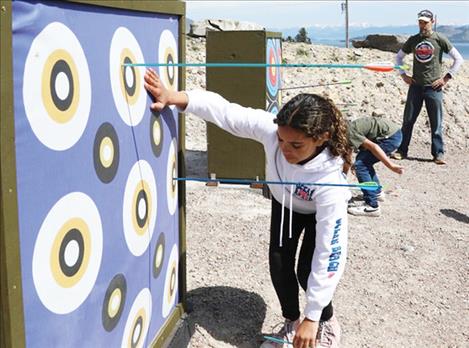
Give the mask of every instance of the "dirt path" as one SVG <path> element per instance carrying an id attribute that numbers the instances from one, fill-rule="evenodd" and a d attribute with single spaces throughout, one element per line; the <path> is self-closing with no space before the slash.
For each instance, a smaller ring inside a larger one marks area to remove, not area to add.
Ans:
<path id="1" fill-rule="evenodd" d="M 376 218 L 350 216 L 349 247 L 348 263 L 334 300 L 336 311 L 343 328 L 342 347 L 465 347 L 469 344 L 468 295 L 469 187 L 469 167 L 467 157 L 460 153 L 448 154 L 448 166 L 438 166 L 429 160 L 428 150 L 422 146 L 412 151 L 412 159 L 403 161 L 406 172 L 400 177 L 379 164 L 378 170 L 387 194 L 387 200 L 382 204 L 383 216 Z M 268 269 L 268 250 L 270 203 L 257 190 L 225 188 L 208 188 L 203 185 L 190 183 L 187 192 L 188 301 L 192 309 L 188 319 L 192 334 L 189 347 L 258 347 L 260 337 L 281 320 L 278 302 L 270 280 Z M 203 165 L 203 151 L 196 162 Z"/>

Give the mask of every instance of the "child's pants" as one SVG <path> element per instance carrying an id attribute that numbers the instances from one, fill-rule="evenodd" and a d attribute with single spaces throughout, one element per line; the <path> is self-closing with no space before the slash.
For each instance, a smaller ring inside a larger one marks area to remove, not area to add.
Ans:
<path id="1" fill-rule="evenodd" d="M 369 150 L 360 150 L 356 157 L 356 160 L 354 165 L 357 178 L 360 183 L 373 181 L 379 184 L 379 179 L 373 166 L 379 161 Z M 400 146 L 402 139 L 402 131 L 399 130 L 388 138 L 375 141 L 375 142 L 388 156 Z M 365 203 L 374 208 L 378 207 L 377 197 L 381 190 L 369 191 L 371 190 L 362 190 L 365 202 Z"/>
<path id="2" fill-rule="evenodd" d="M 284 208 L 284 219 L 283 228 L 282 247 L 279 246 L 281 215 L 282 205 L 272 197 L 271 225 L 271 229 L 269 255 L 270 273 L 273 284 L 280 302 L 283 316 L 288 319 L 295 320 L 300 317 L 299 300 L 299 289 L 298 282 L 306 292 L 307 286 L 307 281 L 311 271 L 311 263 L 315 247 L 316 223 L 315 214 L 302 214 L 293 212 L 292 225 L 292 239 L 289 238 L 289 209 Z M 320 321 L 327 321 L 332 317 L 333 313 L 332 303 L 329 303 L 323 310 Z M 298 261 L 297 271 L 295 274 L 295 260 L 296 252 L 300 236 L 304 228 L 304 234 Z"/>

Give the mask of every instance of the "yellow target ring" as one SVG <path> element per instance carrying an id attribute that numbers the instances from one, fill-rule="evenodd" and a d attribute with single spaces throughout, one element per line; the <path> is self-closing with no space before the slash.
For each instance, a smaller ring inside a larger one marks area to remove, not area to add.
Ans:
<path id="1" fill-rule="evenodd" d="M 173 179 L 176 178 L 178 173 L 177 166 L 177 156 L 176 158 L 177 152 L 177 141 L 175 138 L 171 141 L 168 155 L 167 170 L 167 201 L 168 209 L 171 215 L 174 215 L 176 211 L 178 202 L 178 186 L 177 181 Z"/>
<path id="2" fill-rule="evenodd" d="M 123 220 L 124 234 L 127 245 L 131 253 L 136 256 L 142 255 L 147 249 L 151 240 L 155 227 L 157 212 L 157 189 L 156 182 L 152 167 L 147 161 L 141 160 L 133 165 L 127 179 L 124 194 L 122 215 L 123 213 Z"/>
<path id="3" fill-rule="evenodd" d="M 173 64 L 178 63 L 178 47 L 175 38 L 173 34 L 170 30 L 165 30 L 161 33 L 160 37 L 158 53 L 158 59 L 159 63 L 166 64 Z M 168 89 L 175 91 L 178 89 L 178 68 L 174 66 L 159 66 L 159 74 L 164 85 Z"/>
<path id="4" fill-rule="evenodd" d="M 124 64 L 133 64 L 137 62 L 134 55 L 128 48 L 124 48 L 121 53 L 120 60 L 122 68 L 122 72 L 120 75 L 120 84 L 121 90 L 123 97 L 127 100 L 129 105 L 134 105 L 138 100 L 140 94 L 141 82 L 141 78 L 140 74 L 135 67 L 124 66 Z"/>
<path id="5" fill-rule="evenodd" d="M 173 66 L 167 66 L 165 70 L 165 78 L 167 82 L 167 88 L 174 91 L 176 90 L 176 83 L 175 79 L 177 75 L 176 70 L 177 72 L 177 67 Z M 172 47 L 168 47 L 165 49 L 164 56 L 164 61 L 168 64 L 172 64 L 177 63 L 175 60 L 176 55 Z"/>
<path id="6" fill-rule="evenodd" d="M 69 122 L 76 113 L 79 101 L 79 75 L 74 61 L 71 55 L 63 49 L 58 49 L 50 54 L 45 63 L 42 78 L 42 98 L 44 106 L 49 116 L 56 122 L 62 124 Z M 63 96 L 59 96 L 60 92 L 57 90 L 60 84 L 65 88 L 61 89 L 68 89 Z M 63 86 L 67 82 L 68 85 Z M 58 81 L 63 81 L 61 84 Z"/>
<path id="7" fill-rule="evenodd" d="M 162 314 L 165 319 L 170 313 L 173 309 L 175 305 L 176 294 L 178 287 L 178 248 L 176 244 L 174 244 L 171 249 L 171 250 L 166 271 L 164 287 L 164 292 L 162 308 Z"/>
<path id="8" fill-rule="evenodd" d="M 22 83 L 22 96 L 25 113 L 32 130 L 40 142 L 52 150 L 61 151 L 71 148 L 82 136 L 85 130 L 90 113 L 92 88 L 87 60 L 80 42 L 72 31 L 62 23 L 52 22 L 45 27 L 32 41 L 24 66 L 24 71 Z"/>
<path id="9" fill-rule="evenodd" d="M 128 343 L 127 347 L 131 348 L 134 347 L 138 347 L 143 345 L 142 337 L 144 332 L 143 331 L 146 324 L 146 313 L 144 308 L 141 308 L 136 314 L 136 315 L 131 326 L 132 330 L 131 333 L 132 333 L 128 338 Z M 135 331 L 137 327 L 138 329 L 139 327 L 139 332 Z"/>
<path id="10" fill-rule="evenodd" d="M 55 238 L 52 247 L 50 257 L 50 264 L 53 276 L 59 285 L 65 288 L 69 288 L 75 285 L 80 281 L 88 266 L 91 250 L 90 232 L 88 226 L 84 220 L 80 218 L 72 218 L 65 223 L 60 229 Z M 68 245 L 64 246 L 65 238 L 72 233 L 76 235 L 69 241 Z M 68 257 L 71 260 L 67 263 L 67 248 L 76 250 L 69 251 L 68 254 L 75 254 Z"/>
<path id="11" fill-rule="evenodd" d="M 149 214 L 152 210 L 152 201 L 149 184 L 145 181 L 140 181 L 136 188 L 133 198 L 133 206 L 136 209 L 132 209 L 132 218 L 133 226 L 135 231 L 139 236 L 143 236 L 147 231 L 149 224 L 150 219 Z"/>
<path id="12" fill-rule="evenodd" d="M 115 105 L 122 120 L 129 126 L 137 126 L 142 120 L 146 110 L 147 96 L 142 85 L 145 72 L 145 68 L 141 66 L 124 66 L 125 64 L 144 63 L 144 57 L 138 41 L 130 30 L 125 27 L 118 27 L 113 35 L 109 52 L 109 68 L 111 89 Z"/>
<path id="13" fill-rule="evenodd" d="M 152 314 L 152 297 L 148 288 L 144 288 L 139 293 L 132 304 L 125 326 L 121 344 L 121 347 L 138 348 L 144 347 L 146 338 L 147 335 Z"/>
<path id="14" fill-rule="evenodd" d="M 152 136 L 153 134 L 152 138 L 155 145 L 155 146 L 159 146 L 161 142 L 161 128 L 159 122 L 155 122 L 153 123 Z"/>
<path id="15" fill-rule="evenodd" d="M 99 149 L 99 156 L 101 164 L 106 168 L 108 168 L 112 165 L 114 157 L 114 146 L 112 140 L 108 137 L 104 137 L 101 142 Z"/>
<path id="16" fill-rule="evenodd" d="M 177 264 L 174 260 L 169 269 L 171 273 L 170 276 L 169 287 L 167 295 L 167 299 L 168 303 L 170 303 L 175 293 L 176 281 L 176 270 Z"/>
<path id="17" fill-rule="evenodd" d="M 107 311 L 110 318 L 114 318 L 117 314 L 119 311 L 120 305 L 122 301 L 122 294 L 121 289 L 117 288 L 112 292 L 112 293 L 109 301 Z"/>
<path id="18" fill-rule="evenodd" d="M 158 245 L 156 253 L 155 262 L 155 268 L 157 268 L 161 267 L 162 262 L 163 258 L 163 252 L 164 250 L 163 245 Z"/>
<path id="19" fill-rule="evenodd" d="M 37 234 L 32 260 L 32 277 L 36 291 L 43 305 L 52 312 L 58 314 L 66 314 L 74 311 L 86 300 L 93 289 L 100 269 L 103 247 L 103 233 L 100 215 L 95 203 L 90 197 L 81 192 L 72 192 L 59 199 L 48 212 Z"/>

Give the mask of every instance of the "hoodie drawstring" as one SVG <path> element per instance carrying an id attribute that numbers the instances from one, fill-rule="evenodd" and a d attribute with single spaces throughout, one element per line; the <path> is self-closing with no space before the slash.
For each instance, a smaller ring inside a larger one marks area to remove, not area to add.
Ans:
<path id="1" fill-rule="evenodd" d="M 294 185 L 291 185 L 290 188 L 290 192 L 289 217 L 289 239 L 293 238 L 292 237 L 292 220 L 293 218 L 292 211 L 293 213 L 292 208 L 293 195 Z"/>
<path id="2" fill-rule="evenodd" d="M 293 210 L 293 192 L 295 188 L 295 185 L 291 184 L 290 187 L 289 213 L 289 239 L 293 238 L 292 237 L 292 232 Z M 282 206 L 281 219 L 280 226 L 279 247 L 282 247 L 283 243 L 282 244 L 283 234 L 284 219 L 285 199 L 285 192 L 286 188 L 285 185 L 282 185 Z M 293 181 L 296 173 L 296 169 L 292 174 L 291 181 Z"/>
<path id="3" fill-rule="evenodd" d="M 284 216 L 285 197 L 285 190 L 283 184 L 282 187 L 282 202 L 281 217 L 280 228 L 279 247 L 282 247 L 283 232 Z"/>

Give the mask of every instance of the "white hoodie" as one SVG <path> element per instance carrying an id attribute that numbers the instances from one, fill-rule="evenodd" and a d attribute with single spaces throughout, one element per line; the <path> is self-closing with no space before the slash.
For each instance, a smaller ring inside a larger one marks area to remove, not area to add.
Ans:
<path id="1" fill-rule="evenodd" d="M 347 188 L 322 186 L 302 185 L 269 185 L 272 194 L 277 201 L 290 208 L 291 215 L 293 211 L 304 214 L 316 213 L 316 232 L 315 247 L 306 295 L 307 303 L 303 314 L 311 320 L 319 321 L 323 309 L 331 300 L 336 287 L 343 272 L 346 260 L 348 224 L 347 215 L 347 202 L 350 197 L 350 192 Z M 273 123 L 274 115 L 263 110 L 248 108 L 227 101 L 219 95 L 211 92 L 201 91 L 186 92 L 189 99 L 188 105 L 184 112 L 191 113 L 218 126 L 236 136 L 252 139 L 263 144 L 266 155 L 266 181 L 284 181 L 347 184 L 346 179 L 342 173 L 343 159 L 333 155 L 327 148 L 306 164 L 298 165 L 288 163 L 279 148 L 277 134 L 277 125 Z M 283 215 L 280 230 L 283 231 Z M 292 220 L 290 215 L 290 225 Z"/>

